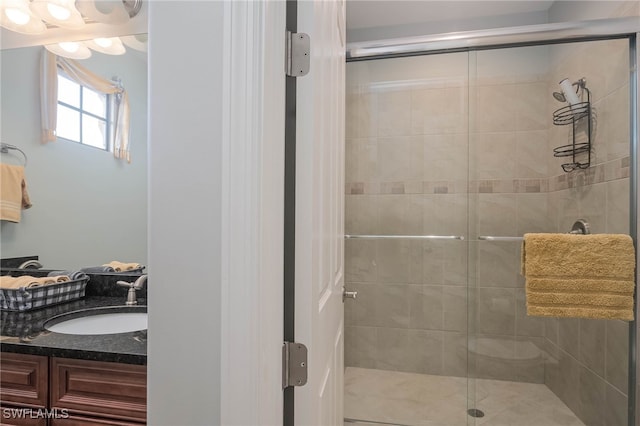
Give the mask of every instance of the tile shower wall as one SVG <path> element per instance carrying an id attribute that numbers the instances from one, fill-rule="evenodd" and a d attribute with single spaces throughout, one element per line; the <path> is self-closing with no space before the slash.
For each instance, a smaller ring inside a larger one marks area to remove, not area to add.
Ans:
<path id="1" fill-rule="evenodd" d="M 442 55 L 348 64 L 346 191 L 346 234 L 445 235 L 465 236 L 465 241 L 365 240 L 346 240 L 346 286 L 359 292 L 358 300 L 346 303 L 346 365 L 412 372 L 464 376 L 468 375 L 468 322 L 475 337 L 470 345 L 475 377 L 544 382 L 543 348 L 544 322 L 524 315 L 524 284 L 519 275 L 519 243 L 475 243 L 476 235 L 520 235 L 541 230 L 550 223 L 547 216 L 547 159 L 540 145 L 547 145 L 546 76 L 547 48 L 528 48 L 526 52 L 492 53 L 470 64 L 467 54 Z M 474 310 L 467 311 L 467 297 L 472 297 Z M 470 215 L 479 219 L 468 224 Z M 473 121 L 469 132 L 469 115 Z"/>
<path id="2" fill-rule="evenodd" d="M 467 140 L 468 70 L 466 53 L 347 64 L 346 217 L 346 234 L 431 235 L 452 235 L 467 236 L 467 177 L 468 163 Z M 465 241 L 367 240 L 347 239 L 345 250 L 346 287 L 358 291 L 358 299 L 345 302 L 345 365 L 398 371 L 463 376 L 467 373 L 467 277 L 467 250 Z"/>
<path id="3" fill-rule="evenodd" d="M 585 218 L 590 222 L 592 233 L 629 233 L 629 66 L 626 40 L 612 40 L 551 47 L 550 53 L 553 66 L 550 72 L 548 93 L 558 90 L 557 82 L 567 77 L 573 81 L 585 77 L 592 94 L 594 130 L 593 135 L 592 165 L 588 170 L 565 173 L 560 170 L 561 159 L 549 158 L 549 213 L 556 232 L 566 232 L 576 218 Z M 545 383 L 555 393 L 588 425 L 607 426 L 627 426 L 628 352 L 628 322 L 576 319 L 547 319 L 545 323 L 545 346 L 547 357 L 545 364 Z M 556 146 L 567 144 L 569 132 L 565 126 L 550 126 L 549 150 Z M 549 114 L 562 105 L 549 96 L 548 105 Z"/>

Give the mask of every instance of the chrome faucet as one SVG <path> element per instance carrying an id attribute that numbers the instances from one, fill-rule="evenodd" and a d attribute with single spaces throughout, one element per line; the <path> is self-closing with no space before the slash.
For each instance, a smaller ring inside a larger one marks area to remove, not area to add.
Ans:
<path id="1" fill-rule="evenodd" d="M 136 291 L 142 288 L 146 285 L 147 279 L 147 274 L 143 274 L 134 282 L 117 281 L 118 285 L 129 288 L 126 302 L 126 306 L 137 305 Z"/>
<path id="2" fill-rule="evenodd" d="M 18 266 L 18 269 L 38 269 L 42 268 L 43 265 L 37 260 L 27 260 Z"/>

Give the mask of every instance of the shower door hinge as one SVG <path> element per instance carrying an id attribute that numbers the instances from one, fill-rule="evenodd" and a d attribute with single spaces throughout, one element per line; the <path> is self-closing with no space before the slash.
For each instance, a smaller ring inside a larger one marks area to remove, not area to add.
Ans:
<path id="1" fill-rule="evenodd" d="M 284 342 L 282 350 L 282 367 L 283 389 L 292 386 L 304 386 L 307 382 L 307 349 L 305 345 L 293 342 Z"/>
<path id="2" fill-rule="evenodd" d="M 308 34 L 302 33 L 293 33 L 287 30 L 286 39 L 286 76 L 299 77 L 309 74 L 310 66 L 310 38 Z"/>

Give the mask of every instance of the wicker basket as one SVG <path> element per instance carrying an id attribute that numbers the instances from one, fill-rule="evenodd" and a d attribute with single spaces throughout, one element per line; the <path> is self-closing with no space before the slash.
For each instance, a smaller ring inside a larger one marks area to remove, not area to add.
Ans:
<path id="1" fill-rule="evenodd" d="M 88 281 L 88 277 L 82 279 L 28 288 L 24 287 L 13 289 L 0 289 L 0 307 L 2 310 L 15 311 L 27 311 L 57 304 L 72 301 L 81 298 L 85 296 L 85 289 Z"/>

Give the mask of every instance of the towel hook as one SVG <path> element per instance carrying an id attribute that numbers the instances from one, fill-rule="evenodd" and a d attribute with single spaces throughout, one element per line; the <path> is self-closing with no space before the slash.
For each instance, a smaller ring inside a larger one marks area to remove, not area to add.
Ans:
<path id="1" fill-rule="evenodd" d="M 5 154 L 9 152 L 9 150 L 15 150 L 20 152 L 24 158 L 24 165 L 26 168 L 27 162 L 27 156 L 25 152 L 17 146 L 6 143 L 0 143 L 0 153 L 1 153 Z"/>
<path id="2" fill-rule="evenodd" d="M 590 229 L 589 223 L 584 219 L 577 219 L 579 220 L 575 221 L 571 229 L 570 234 L 579 234 L 586 235 L 591 234 Z"/>

